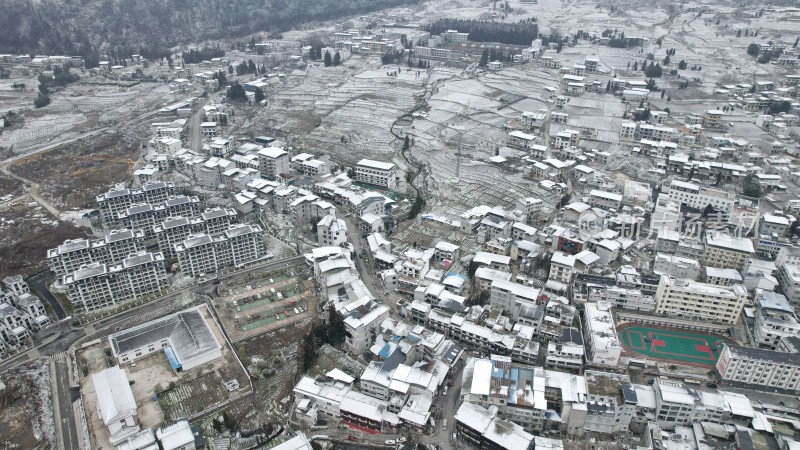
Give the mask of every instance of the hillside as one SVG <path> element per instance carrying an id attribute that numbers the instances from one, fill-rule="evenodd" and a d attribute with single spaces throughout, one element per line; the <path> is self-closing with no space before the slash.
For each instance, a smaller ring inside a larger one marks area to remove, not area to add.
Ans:
<path id="1" fill-rule="evenodd" d="M 84 54 L 90 67 L 98 56 L 125 56 L 136 53 L 149 57 L 162 55 L 166 49 L 176 44 L 196 42 L 206 39 L 235 38 L 262 31 L 277 32 L 284 31 L 303 23 L 371 12 L 386 8 L 415 3 L 419 0 L 208 0 L 201 2 L 185 0 L 3 0 L 0 18 L 0 53 Z"/>

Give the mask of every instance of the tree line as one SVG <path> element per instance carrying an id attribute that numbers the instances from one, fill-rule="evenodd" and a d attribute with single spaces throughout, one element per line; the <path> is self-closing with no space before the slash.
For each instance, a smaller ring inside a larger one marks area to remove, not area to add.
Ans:
<path id="1" fill-rule="evenodd" d="M 235 38 L 267 30 L 270 34 L 279 33 L 308 22 L 362 14 L 383 9 L 418 3 L 418 0 L 320 0 L 313 2 L 296 0 L 210 0 L 199 2 L 188 0 L 99 0 L 93 3 L 86 0 L 44 0 L 33 2 L 26 0 L 5 0 L 0 18 L 0 53 L 28 54 L 33 53 L 76 55 L 83 56 L 87 67 L 96 67 L 100 55 L 107 57 L 126 57 L 137 53 L 149 59 L 163 58 L 169 53 L 168 49 L 176 44 L 201 41 L 207 39 Z"/>
<path id="2" fill-rule="evenodd" d="M 186 51 L 181 54 L 184 64 L 196 64 L 208 60 L 225 56 L 225 52 L 218 46 L 210 47 L 206 46 L 199 50 L 191 49 L 193 50 Z"/>
<path id="3" fill-rule="evenodd" d="M 445 31 L 455 29 L 460 32 L 469 33 L 469 40 L 475 42 L 496 42 L 505 44 L 526 46 L 539 37 L 538 26 L 535 19 L 522 20 L 515 23 L 494 22 L 475 20 L 445 18 L 424 26 L 422 30 L 435 34 L 441 34 Z"/>

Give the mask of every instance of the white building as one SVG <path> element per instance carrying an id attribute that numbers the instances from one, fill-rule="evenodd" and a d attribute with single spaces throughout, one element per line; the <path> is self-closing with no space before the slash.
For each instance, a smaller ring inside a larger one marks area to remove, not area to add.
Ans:
<path id="1" fill-rule="evenodd" d="M 67 294 L 76 312 L 87 312 L 102 308 L 132 299 L 160 292 L 167 288 L 167 277 L 164 265 L 164 256 L 160 253 L 149 253 L 141 252 L 132 255 L 116 265 L 110 267 L 100 263 L 93 263 L 84 266 L 74 272 L 63 277 L 62 282 L 67 290 Z"/>
<path id="2" fill-rule="evenodd" d="M 392 190 L 396 189 L 396 168 L 395 164 L 365 159 L 361 159 L 355 167 L 355 172 L 354 181 L 377 186 L 386 188 Z"/>
<path id="3" fill-rule="evenodd" d="M 701 267 L 699 261 L 694 259 L 681 257 L 663 253 L 657 253 L 654 260 L 653 267 L 653 272 L 659 275 L 670 275 L 678 278 L 682 278 L 697 281 L 701 274 Z"/>
<path id="4" fill-rule="evenodd" d="M 723 384 L 742 385 L 752 388 L 757 388 L 772 391 L 790 392 L 796 396 L 800 389 L 800 338 L 794 337 L 788 337 L 781 340 L 777 351 L 730 345 L 725 345 L 716 364 L 716 368 Z"/>
<path id="5" fill-rule="evenodd" d="M 347 226 L 345 221 L 332 215 L 326 215 L 317 225 L 317 232 L 318 244 L 325 246 L 339 246 L 346 242 L 347 242 Z"/>
<path id="6" fill-rule="evenodd" d="M 709 205 L 721 213 L 723 218 L 727 219 L 732 213 L 736 195 L 732 192 L 681 181 L 677 180 L 673 180 L 670 184 L 668 194 L 670 199 L 677 202 L 702 211 Z"/>
<path id="7" fill-rule="evenodd" d="M 113 354 L 119 365 L 131 363 L 152 353 L 163 352 L 175 372 L 187 371 L 216 359 L 222 356 L 222 348 L 206 321 L 212 320 L 206 305 L 194 308 L 160 318 L 129 329 L 112 334 L 108 338 Z"/>
<path id="8" fill-rule="evenodd" d="M 232 226 L 222 234 L 214 236 L 206 234 L 191 234 L 182 242 L 174 246 L 175 251 L 182 271 L 185 276 L 197 277 L 216 272 L 224 267 L 241 267 L 269 256 L 261 236 L 262 230 L 258 225 L 237 224 Z"/>
<path id="9" fill-rule="evenodd" d="M 97 411 L 100 419 L 107 428 L 110 435 L 110 445 L 118 445 L 135 433 L 139 432 L 140 427 L 136 421 L 137 407 L 126 373 L 119 366 L 113 366 L 93 375 L 92 381 L 97 401 Z"/>
<path id="10" fill-rule="evenodd" d="M 597 365 L 614 366 L 618 366 L 622 348 L 619 340 L 611 310 L 611 304 L 606 302 L 599 302 L 597 303 L 586 303 L 585 308 L 585 313 L 586 321 L 584 325 L 585 337 L 584 341 L 586 346 L 587 356 L 587 361 Z"/>
<path id="11" fill-rule="evenodd" d="M 656 305 L 655 313 L 681 318 L 688 318 L 726 324 L 734 324 L 738 320 L 745 302 L 748 297 L 746 289 L 740 284 L 728 287 L 695 282 L 690 280 L 673 278 L 667 275 L 662 275 L 655 295 Z"/>
<path id="12" fill-rule="evenodd" d="M 290 173 L 290 160 L 288 154 L 283 148 L 277 147 L 268 147 L 260 149 L 257 153 L 259 158 L 259 170 L 262 176 L 272 180 L 277 179 L 279 175 Z"/>
<path id="13" fill-rule="evenodd" d="M 756 313 L 753 332 L 753 336 L 757 345 L 761 348 L 773 350 L 777 349 L 780 339 L 784 337 L 796 336 L 800 336 L 800 325 L 794 311 L 785 296 L 769 291 L 765 291 L 756 301 Z"/>

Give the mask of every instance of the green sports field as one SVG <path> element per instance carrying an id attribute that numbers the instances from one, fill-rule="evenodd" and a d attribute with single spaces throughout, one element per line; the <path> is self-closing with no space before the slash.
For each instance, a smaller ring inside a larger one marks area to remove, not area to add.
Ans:
<path id="1" fill-rule="evenodd" d="M 666 329 L 657 327 L 637 326 L 622 326 L 619 333 L 621 342 L 625 348 L 633 352 L 656 359 L 699 365 L 714 366 L 722 349 L 722 344 L 730 341 L 726 338 L 705 333 Z"/>

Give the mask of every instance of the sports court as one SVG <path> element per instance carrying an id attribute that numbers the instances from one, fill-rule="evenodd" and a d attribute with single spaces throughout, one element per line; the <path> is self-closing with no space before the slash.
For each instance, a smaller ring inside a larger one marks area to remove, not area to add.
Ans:
<path id="1" fill-rule="evenodd" d="M 623 326 L 619 327 L 620 340 L 623 346 L 630 351 L 644 355 L 652 358 L 696 365 L 714 366 L 722 349 L 723 344 L 731 341 L 721 336 L 704 333 L 645 326 Z"/>

